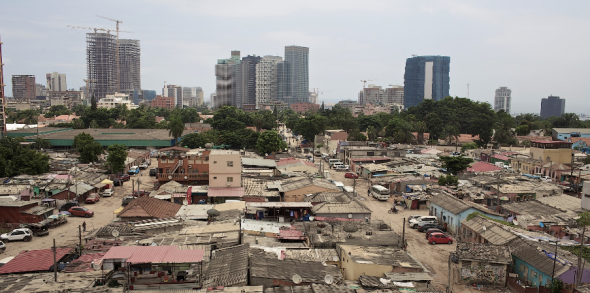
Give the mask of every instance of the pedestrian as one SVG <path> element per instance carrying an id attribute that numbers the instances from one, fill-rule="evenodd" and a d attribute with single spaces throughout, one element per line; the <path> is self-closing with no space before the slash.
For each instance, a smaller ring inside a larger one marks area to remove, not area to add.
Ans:
<path id="1" fill-rule="evenodd" d="M 86 230 L 86 222 L 84 221 L 82 225 L 83 229 L 83 232 L 87 231 Z"/>

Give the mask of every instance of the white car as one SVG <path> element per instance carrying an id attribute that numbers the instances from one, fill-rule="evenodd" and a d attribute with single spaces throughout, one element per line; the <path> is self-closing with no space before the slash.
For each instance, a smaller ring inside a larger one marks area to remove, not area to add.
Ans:
<path id="1" fill-rule="evenodd" d="M 101 196 L 106 197 L 111 197 L 114 193 L 112 189 L 106 189 L 102 192 Z"/>
<path id="2" fill-rule="evenodd" d="M 339 171 L 342 170 L 349 170 L 349 165 L 340 164 L 336 164 L 332 167 L 334 167 L 334 169 Z"/>
<path id="3" fill-rule="evenodd" d="M 0 240 L 7 241 L 7 242 L 14 241 L 30 241 L 32 238 L 32 233 L 30 229 L 26 228 L 18 228 L 20 229 L 15 229 L 11 232 L 0 235 Z"/>
<path id="4" fill-rule="evenodd" d="M 6 249 L 6 248 L 5 244 L 1 241 L 0 242 L 0 253 L 3 253 Z"/>
<path id="5" fill-rule="evenodd" d="M 149 167 L 147 163 L 142 163 L 138 166 L 140 167 L 138 168 L 143 170 L 148 168 Z"/>
<path id="6" fill-rule="evenodd" d="M 426 223 L 437 223 L 438 221 L 438 219 L 434 216 L 424 216 L 416 218 L 415 218 L 408 221 L 408 225 L 412 228 L 416 229 L 425 224 Z"/>
<path id="7" fill-rule="evenodd" d="M 542 176 L 540 179 L 543 181 L 548 182 L 552 182 L 552 181 L 551 177 L 547 176 Z"/>

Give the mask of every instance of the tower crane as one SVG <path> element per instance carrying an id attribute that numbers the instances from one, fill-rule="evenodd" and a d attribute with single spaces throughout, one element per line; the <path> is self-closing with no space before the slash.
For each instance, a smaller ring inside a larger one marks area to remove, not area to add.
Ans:
<path id="1" fill-rule="evenodd" d="M 116 28 L 117 44 L 116 49 L 117 47 L 116 54 L 116 62 L 117 82 L 117 91 L 120 92 L 120 78 L 119 51 L 119 32 L 121 32 L 119 29 L 119 24 L 124 22 L 123 21 L 117 20 L 102 16 L 97 15 L 97 17 L 98 17 L 112 21 L 116 22 Z"/>
<path id="2" fill-rule="evenodd" d="M 361 81 L 363 84 L 363 90 L 366 86 L 366 82 L 374 81 L 376 80 L 361 80 Z"/>

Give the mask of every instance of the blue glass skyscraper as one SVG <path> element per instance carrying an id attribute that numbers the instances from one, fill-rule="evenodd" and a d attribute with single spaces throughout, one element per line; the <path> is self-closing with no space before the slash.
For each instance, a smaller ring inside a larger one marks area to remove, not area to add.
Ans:
<path id="1" fill-rule="evenodd" d="M 450 57 L 446 56 L 417 56 L 407 59 L 406 64 L 404 78 L 404 106 L 406 109 L 417 105 L 425 99 L 440 100 L 449 95 L 450 79 Z"/>

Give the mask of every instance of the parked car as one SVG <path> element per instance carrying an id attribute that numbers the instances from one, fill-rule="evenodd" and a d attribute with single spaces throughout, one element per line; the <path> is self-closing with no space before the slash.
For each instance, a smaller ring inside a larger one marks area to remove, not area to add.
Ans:
<path id="1" fill-rule="evenodd" d="M 88 218 L 93 216 L 94 214 L 94 212 L 84 207 L 78 206 L 77 206 L 69 209 L 68 212 L 73 216 L 85 217 Z"/>
<path id="2" fill-rule="evenodd" d="M 148 164 L 144 162 L 145 163 L 141 163 L 139 166 L 139 170 L 140 169 L 144 170 L 148 168 Z"/>
<path id="3" fill-rule="evenodd" d="M 66 203 L 61 206 L 60 205 L 59 211 L 68 211 L 71 207 L 78 206 L 79 206 L 79 203 L 76 201 L 71 201 Z"/>
<path id="4" fill-rule="evenodd" d="M 110 197 L 114 195 L 114 191 L 111 189 L 107 189 L 103 190 L 103 191 L 101 195 L 103 196 L 101 197 Z"/>
<path id="5" fill-rule="evenodd" d="M 94 204 L 98 202 L 100 199 L 100 195 L 96 193 L 91 193 L 87 198 L 85 202 L 86 203 L 90 203 Z"/>
<path id="6" fill-rule="evenodd" d="M 410 215 L 408 218 L 408 224 L 410 220 L 418 218 L 424 216 L 422 215 Z"/>
<path id="7" fill-rule="evenodd" d="M 441 233 L 431 233 L 428 239 L 428 242 L 433 245 L 438 244 L 451 244 L 453 243 L 453 239 L 449 236 L 445 234 Z"/>
<path id="8" fill-rule="evenodd" d="M 347 178 L 358 179 L 359 176 L 355 173 L 350 172 L 346 172 L 344 177 Z"/>
<path id="9" fill-rule="evenodd" d="M 134 191 L 134 193 L 128 195 L 131 196 L 136 197 L 140 197 L 149 196 L 150 192 L 143 190 L 138 190 Z"/>
<path id="10" fill-rule="evenodd" d="M 431 224 L 426 224 L 419 227 L 418 230 L 420 232 L 425 232 L 429 229 L 432 228 L 436 228 L 444 232 L 446 232 L 446 228 L 443 226 L 436 223 L 429 223 Z"/>
<path id="11" fill-rule="evenodd" d="M 340 164 L 336 164 L 335 166 L 334 164 L 334 169 L 338 171 L 345 171 L 349 170 L 349 165 Z"/>
<path id="12" fill-rule="evenodd" d="M 130 167 L 130 168 L 128 172 L 129 175 L 132 175 L 139 174 L 139 166 L 134 166 Z"/>
<path id="13" fill-rule="evenodd" d="M 116 186 L 123 186 L 123 182 L 124 182 L 123 180 L 118 178 L 114 178 L 113 181 L 113 185 Z"/>
<path id="14" fill-rule="evenodd" d="M 45 236 L 49 235 L 49 231 L 47 225 L 43 224 L 35 223 L 30 223 L 26 224 L 21 224 L 21 227 L 24 228 L 31 230 L 33 236 Z"/>
<path id="15" fill-rule="evenodd" d="M 426 224 L 432 223 L 436 223 L 437 222 L 437 218 L 434 216 L 422 216 L 408 221 L 409 226 L 412 228 L 417 229 L 422 226 Z"/>
<path id="16" fill-rule="evenodd" d="M 32 234 L 33 234 L 31 230 L 27 228 L 17 228 L 19 229 L 15 229 L 11 232 L 0 235 L 0 240 L 7 241 L 7 242 L 14 241 L 27 241 L 27 242 L 31 240 L 33 236 Z"/>
<path id="17" fill-rule="evenodd" d="M 6 248 L 5 244 L 1 241 L 0 242 L 0 253 L 3 253 L 6 249 Z"/>
<path id="18" fill-rule="evenodd" d="M 157 174 L 157 168 L 153 168 L 149 170 L 149 176 L 156 176 Z"/>
<path id="19" fill-rule="evenodd" d="M 552 181 L 551 177 L 547 176 L 543 176 L 540 178 L 542 181 L 551 182 L 552 182 Z"/>
<path id="20" fill-rule="evenodd" d="M 122 206 L 125 206 L 135 199 L 135 197 L 133 196 L 127 196 L 122 199 Z"/>
<path id="21" fill-rule="evenodd" d="M 116 178 L 123 181 L 129 181 L 130 179 L 130 175 L 128 174 L 123 174 L 119 176 Z"/>
<path id="22" fill-rule="evenodd" d="M 425 235 L 425 239 L 428 239 L 430 235 L 430 234 L 435 233 L 443 233 L 444 235 L 444 231 L 441 230 L 437 228 L 429 228 L 428 230 L 427 228 Z"/>

